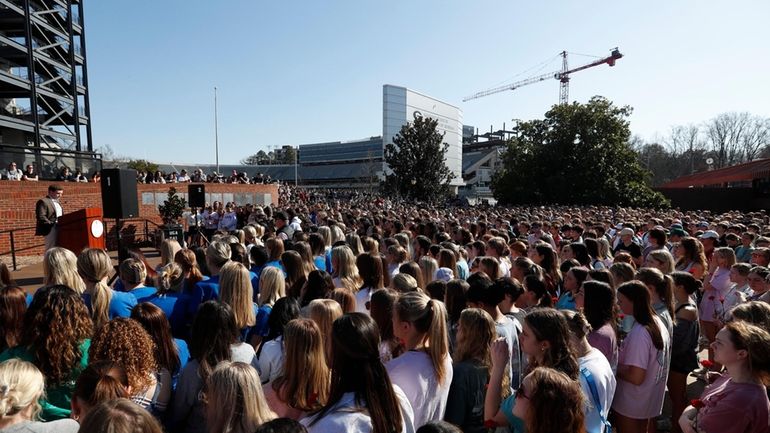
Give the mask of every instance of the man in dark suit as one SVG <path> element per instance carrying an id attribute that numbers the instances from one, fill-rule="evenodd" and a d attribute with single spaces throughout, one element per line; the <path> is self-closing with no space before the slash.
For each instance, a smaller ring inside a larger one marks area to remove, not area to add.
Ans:
<path id="1" fill-rule="evenodd" d="M 36 226 L 35 235 L 40 236 L 45 236 L 45 250 L 48 250 L 56 245 L 57 231 L 56 223 L 58 219 L 64 213 L 58 200 L 61 198 L 63 191 L 62 187 L 55 185 L 51 185 L 48 189 L 48 195 L 40 200 L 36 203 Z"/>

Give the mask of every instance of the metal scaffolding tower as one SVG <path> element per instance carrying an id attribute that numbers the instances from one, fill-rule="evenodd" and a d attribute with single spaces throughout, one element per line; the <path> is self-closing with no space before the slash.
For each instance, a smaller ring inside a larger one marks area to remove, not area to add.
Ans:
<path id="1" fill-rule="evenodd" d="M 87 172 L 100 169 L 100 156 L 94 153 L 91 131 L 83 8 L 83 0 L 0 0 L 0 157 L 3 163 L 20 160 L 37 165 L 37 171 L 44 177 L 51 177 L 62 166 Z"/>

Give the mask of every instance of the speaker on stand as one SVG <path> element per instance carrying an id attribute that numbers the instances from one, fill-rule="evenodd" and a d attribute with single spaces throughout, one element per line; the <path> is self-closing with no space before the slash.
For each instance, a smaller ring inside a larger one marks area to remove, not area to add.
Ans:
<path id="1" fill-rule="evenodd" d="M 114 169 L 103 169 L 101 172 L 101 193 L 103 212 L 103 218 L 115 218 L 117 250 L 118 248 L 118 262 L 120 263 L 128 257 L 127 252 L 123 250 L 121 240 L 121 219 L 132 218 L 138 216 L 139 212 L 138 207 L 136 171 L 131 169 Z M 117 271 L 116 274 L 112 279 L 113 281 L 117 275 Z"/>

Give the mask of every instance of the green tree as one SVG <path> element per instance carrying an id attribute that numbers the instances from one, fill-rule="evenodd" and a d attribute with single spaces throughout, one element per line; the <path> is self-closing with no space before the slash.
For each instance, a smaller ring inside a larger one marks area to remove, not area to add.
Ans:
<path id="1" fill-rule="evenodd" d="M 544 119 L 519 122 L 503 156 L 503 167 L 494 176 L 492 186 L 495 198 L 506 204 L 540 204 L 551 203 L 574 204 L 598 204 L 649 207 L 666 207 L 668 203 L 664 196 L 649 187 L 650 173 L 643 168 L 632 146 L 628 118 L 632 110 L 629 106 L 618 107 L 603 97 L 594 97 L 586 104 L 557 105 L 547 112 Z"/>
<path id="2" fill-rule="evenodd" d="M 383 187 L 386 192 L 420 201 L 433 202 L 439 202 L 446 198 L 449 192 L 449 183 L 455 176 L 445 164 L 444 157 L 449 147 L 448 143 L 443 143 L 443 135 L 437 131 L 438 121 L 427 117 L 416 116 L 414 122 L 403 125 L 400 131 L 393 139 L 393 143 L 388 143 L 385 147 L 384 158 L 389 168 L 389 172 L 386 176 Z"/>
<path id="3" fill-rule="evenodd" d="M 182 196 L 178 195 L 176 190 L 174 187 L 170 187 L 168 193 L 167 201 L 166 199 L 163 204 L 158 206 L 159 212 L 164 223 L 165 224 L 179 224 L 179 222 L 187 205 L 187 201 Z"/>
<path id="4" fill-rule="evenodd" d="M 159 169 L 159 165 L 142 159 L 133 160 L 133 159 L 126 163 L 127 168 L 133 169 L 137 171 L 143 171 L 146 173 L 153 173 Z"/>
<path id="5" fill-rule="evenodd" d="M 245 165 L 264 165 L 269 164 L 270 160 L 270 156 L 263 150 L 259 150 L 256 154 L 251 155 L 241 160 L 241 163 Z"/>

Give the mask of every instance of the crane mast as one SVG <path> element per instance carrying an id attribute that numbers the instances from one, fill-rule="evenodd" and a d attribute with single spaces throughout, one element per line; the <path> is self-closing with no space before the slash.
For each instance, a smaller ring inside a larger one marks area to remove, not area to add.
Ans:
<path id="1" fill-rule="evenodd" d="M 623 57 L 617 47 L 612 49 L 610 55 L 587 64 L 569 70 L 568 61 L 568 54 L 565 50 L 560 54 L 562 58 L 562 68 L 561 70 L 535 76 L 516 82 L 478 92 L 463 99 L 463 102 L 465 102 L 509 90 L 514 90 L 521 87 L 550 79 L 557 79 L 560 83 L 560 104 L 567 104 L 569 101 L 569 83 L 571 74 L 587 69 L 604 64 L 614 66 L 617 60 Z"/>

